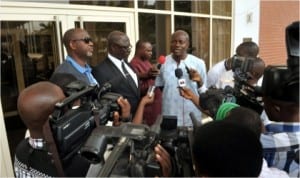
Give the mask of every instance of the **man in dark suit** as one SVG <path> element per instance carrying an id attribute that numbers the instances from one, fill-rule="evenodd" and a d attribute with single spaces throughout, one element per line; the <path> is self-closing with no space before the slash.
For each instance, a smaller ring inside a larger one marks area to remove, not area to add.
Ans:
<path id="1" fill-rule="evenodd" d="M 127 98 L 131 106 L 131 112 L 133 115 L 136 111 L 140 98 L 138 79 L 135 73 L 130 67 L 128 63 L 127 59 L 131 51 L 131 45 L 128 37 L 125 33 L 118 31 L 114 31 L 109 34 L 107 38 L 108 42 L 108 55 L 105 60 L 92 69 L 92 73 L 96 80 L 100 83 L 104 83 L 112 80 L 117 78 L 118 82 L 117 85 L 112 85 L 111 91 L 121 94 L 125 98 Z"/>

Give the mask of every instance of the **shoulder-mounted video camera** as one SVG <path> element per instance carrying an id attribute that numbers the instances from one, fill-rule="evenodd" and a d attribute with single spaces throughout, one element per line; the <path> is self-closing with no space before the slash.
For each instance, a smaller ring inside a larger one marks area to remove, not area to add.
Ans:
<path id="1" fill-rule="evenodd" d="M 286 37 L 287 59 L 287 65 L 273 66 L 268 66 L 264 73 L 264 77 L 262 87 L 262 92 L 264 96 L 274 99 L 283 101 L 299 103 L 299 63 L 300 57 L 299 50 L 299 28 L 300 22 L 298 21 L 287 26 L 286 31 Z"/>
<path id="2" fill-rule="evenodd" d="M 105 125 L 110 119 L 112 122 L 113 112 L 120 111 L 120 107 L 117 103 L 117 99 L 122 95 L 110 92 L 106 89 L 104 91 L 103 87 L 99 89 L 98 86 L 82 86 L 81 82 L 76 81 L 72 82 L 66 86 L 69 96 L 62 101 L 56 104 L 54 112 L 50 115 L 50 124 L 52 131 L 61 160 L 64 162 L 68 160 L 75 154 L 76 154 L 82 145 L 89 136 L 93 129 L 98 125 Z"/>

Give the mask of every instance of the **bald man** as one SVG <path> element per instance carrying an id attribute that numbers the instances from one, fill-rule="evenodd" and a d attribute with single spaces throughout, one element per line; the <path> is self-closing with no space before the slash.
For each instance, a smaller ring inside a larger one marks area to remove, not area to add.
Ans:
<path id="1" fill-rule="evenodd" d="M 58 175 L 55 167 L 47 150 L 44 138 L 43 129 L 44 124 L 48 121 L 49 115 L 53 112 L 55 104 L 65 98 L 64 94 L 60 87 L 49 82 L 39 82 L 26 88 L 21 92 L 19 96 L 17 105 L 19 114 L 22 120 L 28 129 L 31 137 L 25 139 L 20 142 L 16 149 L 14 164 L 14 169 L 16 177 L 37 177 L 56 176 Z"/>

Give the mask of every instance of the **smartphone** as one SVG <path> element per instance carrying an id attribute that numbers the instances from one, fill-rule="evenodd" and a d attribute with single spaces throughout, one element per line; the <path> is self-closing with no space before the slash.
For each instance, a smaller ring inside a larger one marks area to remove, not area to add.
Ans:
<path id="1" fill-rule="evenodd" d="M 150 97 L 152 97 L 154 93 L 154 91 L 156 87 L 155 86 L 151 86 L 148 88 L 147 95 Z"/>

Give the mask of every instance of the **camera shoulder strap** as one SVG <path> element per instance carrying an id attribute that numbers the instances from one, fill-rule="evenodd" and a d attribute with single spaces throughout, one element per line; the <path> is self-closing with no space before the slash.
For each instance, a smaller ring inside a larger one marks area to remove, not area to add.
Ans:
<path id="1" fill-rule="evenodd" d="M 47 121 L 44 126 L 43 130 L 46 143 L 47 143 L 47 147 L 49 151 L 51 154 L 53 160 L 58 174 L 58 176 L 63 177 L 65 176 L 64 173 L 60 158 L 57 150 L 56 144 L 54 140 L 50 126 L 49 121 Z"/>

